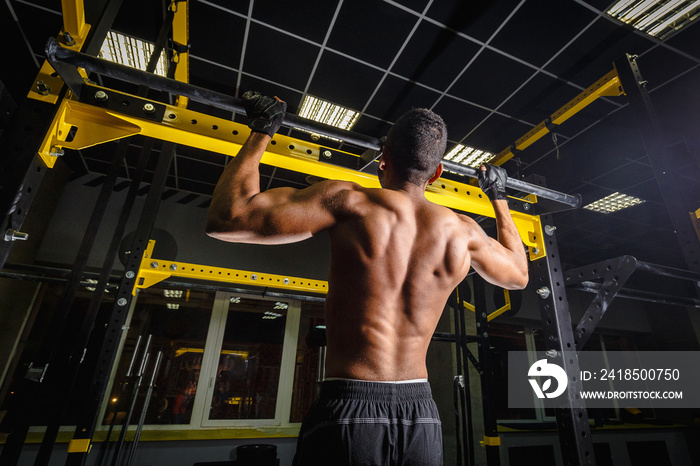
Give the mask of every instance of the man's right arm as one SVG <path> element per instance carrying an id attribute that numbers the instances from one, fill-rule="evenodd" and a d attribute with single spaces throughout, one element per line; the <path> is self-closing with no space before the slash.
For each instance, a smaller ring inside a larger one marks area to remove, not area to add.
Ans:
<path id="1" fill-rule="evenodd" d="M 491 283 L 506 289 L 522 289 L 526 287 L 528 282 L 528 262 L 525 250 L 505 199 L 505 181 L 507 177 L 504 170 L 498 167 L 482 165 L 479 180 L 480 185 L 491 201 L 494 209 L 498 238 L 494 239 L 487 236 L 478 224 L 472 221 L 478 231 L 474 236 L 469 246 L 471 262 L 471 266 L 485 279 Z"/>

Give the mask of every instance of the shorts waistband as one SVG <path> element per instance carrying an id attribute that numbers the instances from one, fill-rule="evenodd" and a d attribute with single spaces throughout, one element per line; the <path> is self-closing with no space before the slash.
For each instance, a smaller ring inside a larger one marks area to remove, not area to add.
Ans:
<path id="1" fill-rule="evenodd" d="M 392 383 L 374 382 L 358 380 L 334 379 L 324 381 L 321 388 L 320 397 L 330 399 L 355 399 L 368 401 L 389 402 L 401 402 L 427 400 L 432 400 L 432 392 L 429 383 L 425 381 L 402 383 Z"/>

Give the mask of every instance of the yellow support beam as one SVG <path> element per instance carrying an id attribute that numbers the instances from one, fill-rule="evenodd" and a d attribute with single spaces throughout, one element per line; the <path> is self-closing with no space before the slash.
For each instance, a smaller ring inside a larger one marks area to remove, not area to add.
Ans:
<path id="1" fill-rule="evenodd" d="M 90 27 L 85 21 L 84 3 L 83 0 L 61 0 L 63 24 L 63 32 L 68 33 L 77 42 L 79 38 L 84 41 L 88 33 Z"/>
<path id="2" fill-rule="evenodd" d="M 85 22 L 84 5 L 82 0 L 62 0 L 63 20 L 63 29 L 59 35 L 58 39 L 62 46 L 71 50 L 80 51 L 84 44 L 91 26 Z M 45 60 L 39 71 L 32 87 L 29 91 L 27 97 L 36 100 L 38 100 L 52 104 L 56 104 L 64 84 L 63 80 L 58 75 L 50 64 Z M 68 41 L 65 33 L 68 33 L 73 42 Z M 80 70 L 85 78 L 87 76 L 83 70 Z"/>
<path id="3" fill-rule="evenodd" d="M 512 309 L 509 290 L 503 288 L 505 303 L 502 307 L 487 315 L 487 320 L 489 322 L 507 311 Z M 475 306 L 467 301 L 462 301 L 462 306 L 466 309 L 472 312 L 475 312 Z"/>
<path id="4" fill-rule="evenodd" d="M 267 287 L 291 291 L 327 294 L 328 286 L 326 281 L 234 269 L 207 266 L 175 261 L 165 261 L 153 257 L 153 251 L 155 244 L 155 240 L 150 240 L 141 262 L 132 294 L 136 295 L 137 289 L 147 288 L 172 276 L 184 278 L 223 282 L 234 284 Z"/>
<path id="5" fill-rule="evenodd" d="M 163 109 L 162 118 L 156 122 L 140 109 L 146 100 L 110 91 L 111 100 L 128 99 L 131 104 L 114 106 L 120 110 L 112 110 L 106 107 L 79 102 L 70 98 L 65 98 L 38 152 L 48 167 L 54 166 L 55 158 L 52 154 L 55 148 L 64 148 L 77 150 L 134 135 L 140 135 L 232 156 L 236 154 L 246 139 L 250 131 L 246 125 L 200 113 L 184 108 L 153 102 L 154 106 Z M 327 152 L 349 158 L 358 156 L 282 135 L 277 133 L 264 154 L 261 163 L 321 178 L 351 181 L 369 188 L 380 187 L 376 175 L 321 161 Z M 431 201 L 449 208 L 493 218 L 495 215 L 491 204 L 479 188 L 466 183 L 441 178 L 427 188 L 426 197 Z M 522 240 L 530 249 L 530 258 L 534 260 L 545 255 L 545 245 L 539 216 L 515 211 L 511 211 Z M 140 108 L 128 114 L 123 112 L 122 107 Z M 86 92 L 96 92 L 101 89 L 92 85 Z M 530 204 L 537 201 L 531 197 L 523 201 Z M 77 131 L 70 131 L 74 126 Z"/>
<path id="6" fill-rule="evenodd" d="M 173 47 L 173 60 L 176 64 L 174 79 L 181 82 L 189 83 L 189 50 L 187 49 L 189 42 L 189 0 L 180 2 L 172 1 L 169 7 L 174 13 L 172 29 Z M 176 106 L 186 108 L 188 103 L 188 98 L 184 96 L 177 96 Z"/>
<path id="7" fill-rule="evenodd" d="M 549 132 L 548 123 L 556 125 L 560 125 L 587 106 L 600 97 L 605 96 L 616 96 L 623 95 L 624 93 L 616 68 L 612 70 L 565 105 L 554 113 L 550 115 L 549 122 L 543 121 L 533 128 L 520 138 L 514 144 L 516 151 L 524 150 Z M 512 147 L 508 147 L 502 151 L 493 159 L 491 163 L 501 165 L 514 156 Z"/>
<path id="8" fill-rule="evenodd" d="M 693 225 L 695 229 L 699 242 L 700 240 L 700 209 L 697 210 L 697 211 L 689 213 L 691 222 Z"/>
<path id="9" fill-rule="evenodd" d="M 496 437 L 484 436 L 484 440 L 480 442 L 481 446 L 500 446 L 501 442 L 500 437 Z"/>
<path id="10" fill-rule="evenodd" d="M 90 439 L 70 439 L 67 450 L 68 453 L 86 453 L 90 451 L 91 447 Z"/>

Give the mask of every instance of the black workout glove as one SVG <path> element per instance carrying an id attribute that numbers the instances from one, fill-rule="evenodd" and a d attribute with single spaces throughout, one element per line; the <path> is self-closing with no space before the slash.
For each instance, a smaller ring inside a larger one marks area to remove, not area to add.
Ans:
<path id="1" fill-rule="evenodd" d="M 265 96 L 253 91 L 247 91 L 242 95 L 243 106 L 246 112 L 248 119 L 248 125 L 252 131 L 267 134 L 272 138 L 278 130 L 284 117 L 287 105 L 285 102 L 269 97 Z"/>
<path id="2" fill-rule="evenodd" d="M 501 199 L 506 199 L 505 188 L 506 182 L 508 177 L 505 169 L 497 166 L 486 163 L 483 163 L 487 170 L 482 170 L 479 167 L 478 176 L 479 185 L 483 192 L 486 194 L 490 201 Z"/>

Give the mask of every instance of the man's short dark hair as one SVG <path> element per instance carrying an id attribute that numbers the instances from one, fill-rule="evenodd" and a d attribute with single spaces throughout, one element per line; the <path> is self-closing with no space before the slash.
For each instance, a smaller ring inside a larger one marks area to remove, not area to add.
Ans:
<path id="1" fill-rule="evenodd" d="M 406 178 L 409 182 L 420 185 L 426 182 L 435 172 L 444 154 L 447 141 L 447 128 L 441 117 L 428 109 L 420 108 L 414 108 L 402 115 L 390 130 L 385 143 L 393 166 L 398 173 Z"/>

